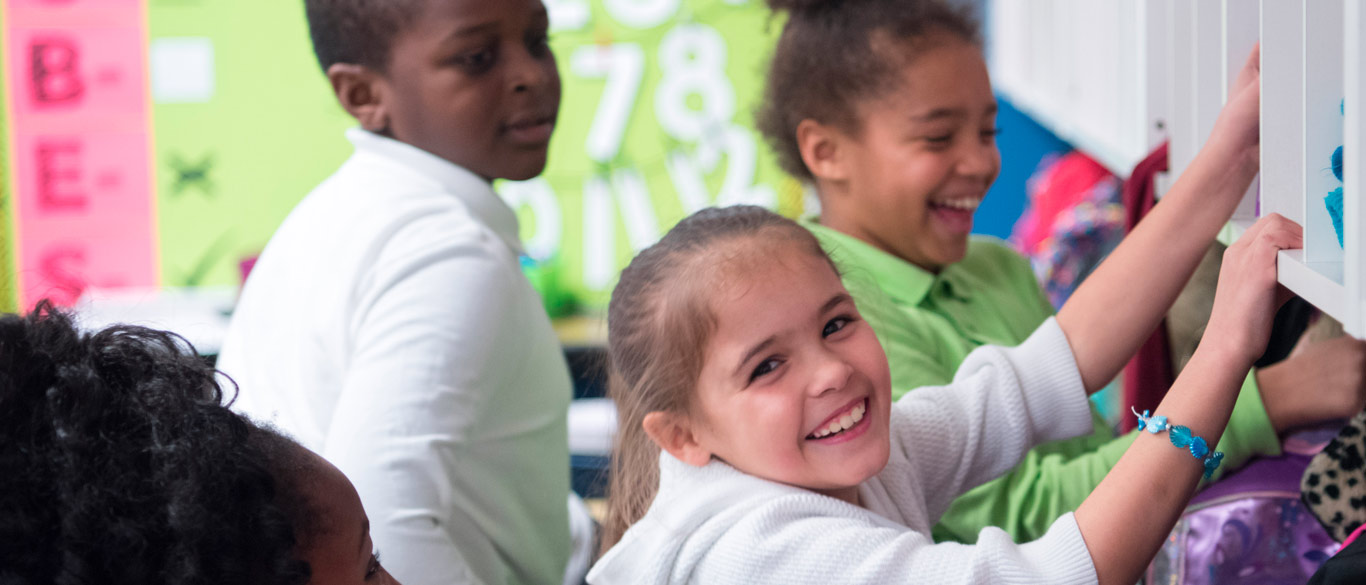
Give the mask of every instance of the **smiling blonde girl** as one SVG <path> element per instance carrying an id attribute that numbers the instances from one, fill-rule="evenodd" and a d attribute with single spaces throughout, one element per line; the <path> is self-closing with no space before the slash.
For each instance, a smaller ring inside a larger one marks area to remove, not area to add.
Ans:
<path id="1" fill-rule="evenodd" d="M 914 580 L 930 583 L 1133 583 L 1159 546 L 1203 474 L 1219 464 L 1209 449 L 1175 448 L 1166 435 L 1140 437 L 1077 512 L 1063 515 L 1035 542 L 1017 545 L 1001 529 L 984 528 L 976 545 L 933 544 L 929 529 L 957 495 L 1010 469 L 1034 445 L 1090 432 L 1088 397 L 1116 372 L 1164 310 L 1178 284 L 1143 255 L 1180 227 L 1179 215 L 1159 213 L 1123 245 L 1062 309 L 1017 348 L 984 347 L 970 355 L 950 386 L 916 391 L 893 403 L 886 359 L 871 328 L 863 321 L 828 257 L 805 228 L 757 207 L 734 207 L 699 211 L 633 260 L 614 291 L 608 313 L 614 395 L 621 417 L 605 545 L 611 547 L 590 573 L 590 583 L 875 583 Z M 1264 347 L 1276 301 L 1275 253 L 1300 244 L 1299 226 L 1275 215 L 1257 222 L 1226 256 L 1216 304 L 1203 344 L 1156 413 L 1214 446 L 1223 431 L 1243 373 Z M 1131 295 L 1120 280 L 1126 267 L 1152 280 L 1150 294 Z M 1187 211 L 1179 197 L 1172 212 Z"/>

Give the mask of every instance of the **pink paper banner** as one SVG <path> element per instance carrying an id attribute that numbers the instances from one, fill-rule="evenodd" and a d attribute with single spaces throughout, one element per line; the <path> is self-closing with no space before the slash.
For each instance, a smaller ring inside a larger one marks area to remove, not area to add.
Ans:
<path id="1" fill-rule="evenodd" d="M 142 13 L 144 0 L 8 0 L 6 41 L 7 85 L 13 109 L 10 141 L 13 151 L 18 272 L 22 307 L 47 297 L 61 304 L 72 304 L 86 287 L 152 286 L 157 284 L 153 186 L 151 180 L 146 60 L 146 33 Z"/>

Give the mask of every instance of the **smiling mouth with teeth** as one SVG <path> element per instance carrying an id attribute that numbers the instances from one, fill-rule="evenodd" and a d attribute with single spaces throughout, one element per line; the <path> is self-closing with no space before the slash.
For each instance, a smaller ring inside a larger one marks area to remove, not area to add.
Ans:
<path id="1" fill-rule="evenodd" d="M 821 439 L 840 434 L 852 428 L 862 420 L 866 412 L 868 402 L 864 400 L 845 413 L 833 419 L 825 426 L 807 436 L 807 440 Z"/>
<path id="2" fill-rule="evenodd" d="M 974 210 L 979 207 L 982 199 L 974 198 L 959 198 L 957 199 L 951 199 L 936 201 L 931 201 L 931 206 L 936 207 L 970 211 Z"/>

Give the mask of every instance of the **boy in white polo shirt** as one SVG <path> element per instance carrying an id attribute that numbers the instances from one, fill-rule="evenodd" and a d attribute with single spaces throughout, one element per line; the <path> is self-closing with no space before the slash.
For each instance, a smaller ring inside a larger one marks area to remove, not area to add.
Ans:
<path id="1" fill-rule="evenodd" d="M 305 0 L 315 51 L 341 104 L 361 125 L 347 133 L 356 153 L 294 209 L 267 245 L 243 290 L 218 365 L 242 387 L 236 408 L 259 420 L 272 421 L 339 467 L 355 484 L 372 518 L 372 534 L 391 573 L 407 584 L 554 583 L 580 580 L 586 565 L 571 570 L 571 542 L 566 414 L 572 391 L 564 357 L 537 295 L 519 270 L 518 219 L 489 186 L 493 179 L 527 180 L 543 171 L 560 98 L 560 80 L 547 42 L 548 16 L 540 0 Z"/>

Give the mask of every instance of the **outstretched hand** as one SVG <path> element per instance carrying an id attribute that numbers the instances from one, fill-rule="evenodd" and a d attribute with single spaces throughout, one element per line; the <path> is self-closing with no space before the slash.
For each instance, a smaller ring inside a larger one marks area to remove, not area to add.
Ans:
<path id="1" fill-rule="evenodd" d="M 1260 48 L 1258 44 L 1253 48 L 1228 93 L 1228 100 L 1222 110 L 1211 135 L 1211 140 L 1225 141 L 1232 164 L 1248 165 L 1255 170 L 1259 164 L 1259 144 L 1260 70 Z"/>
<path id="2" fill-rule="evenodd" d="M 1257 220 L 1224 254 L 1211 317 L 1202 343 L 1217 343 L 1245 358 L 1249 364 L 1265 351 L 1276 309 L 1291 295 L 1279 286 L 1277 279 L 1277 252 L 1302 247 L 1302 230 L 1299 225 L 1275 213 Z"/>

